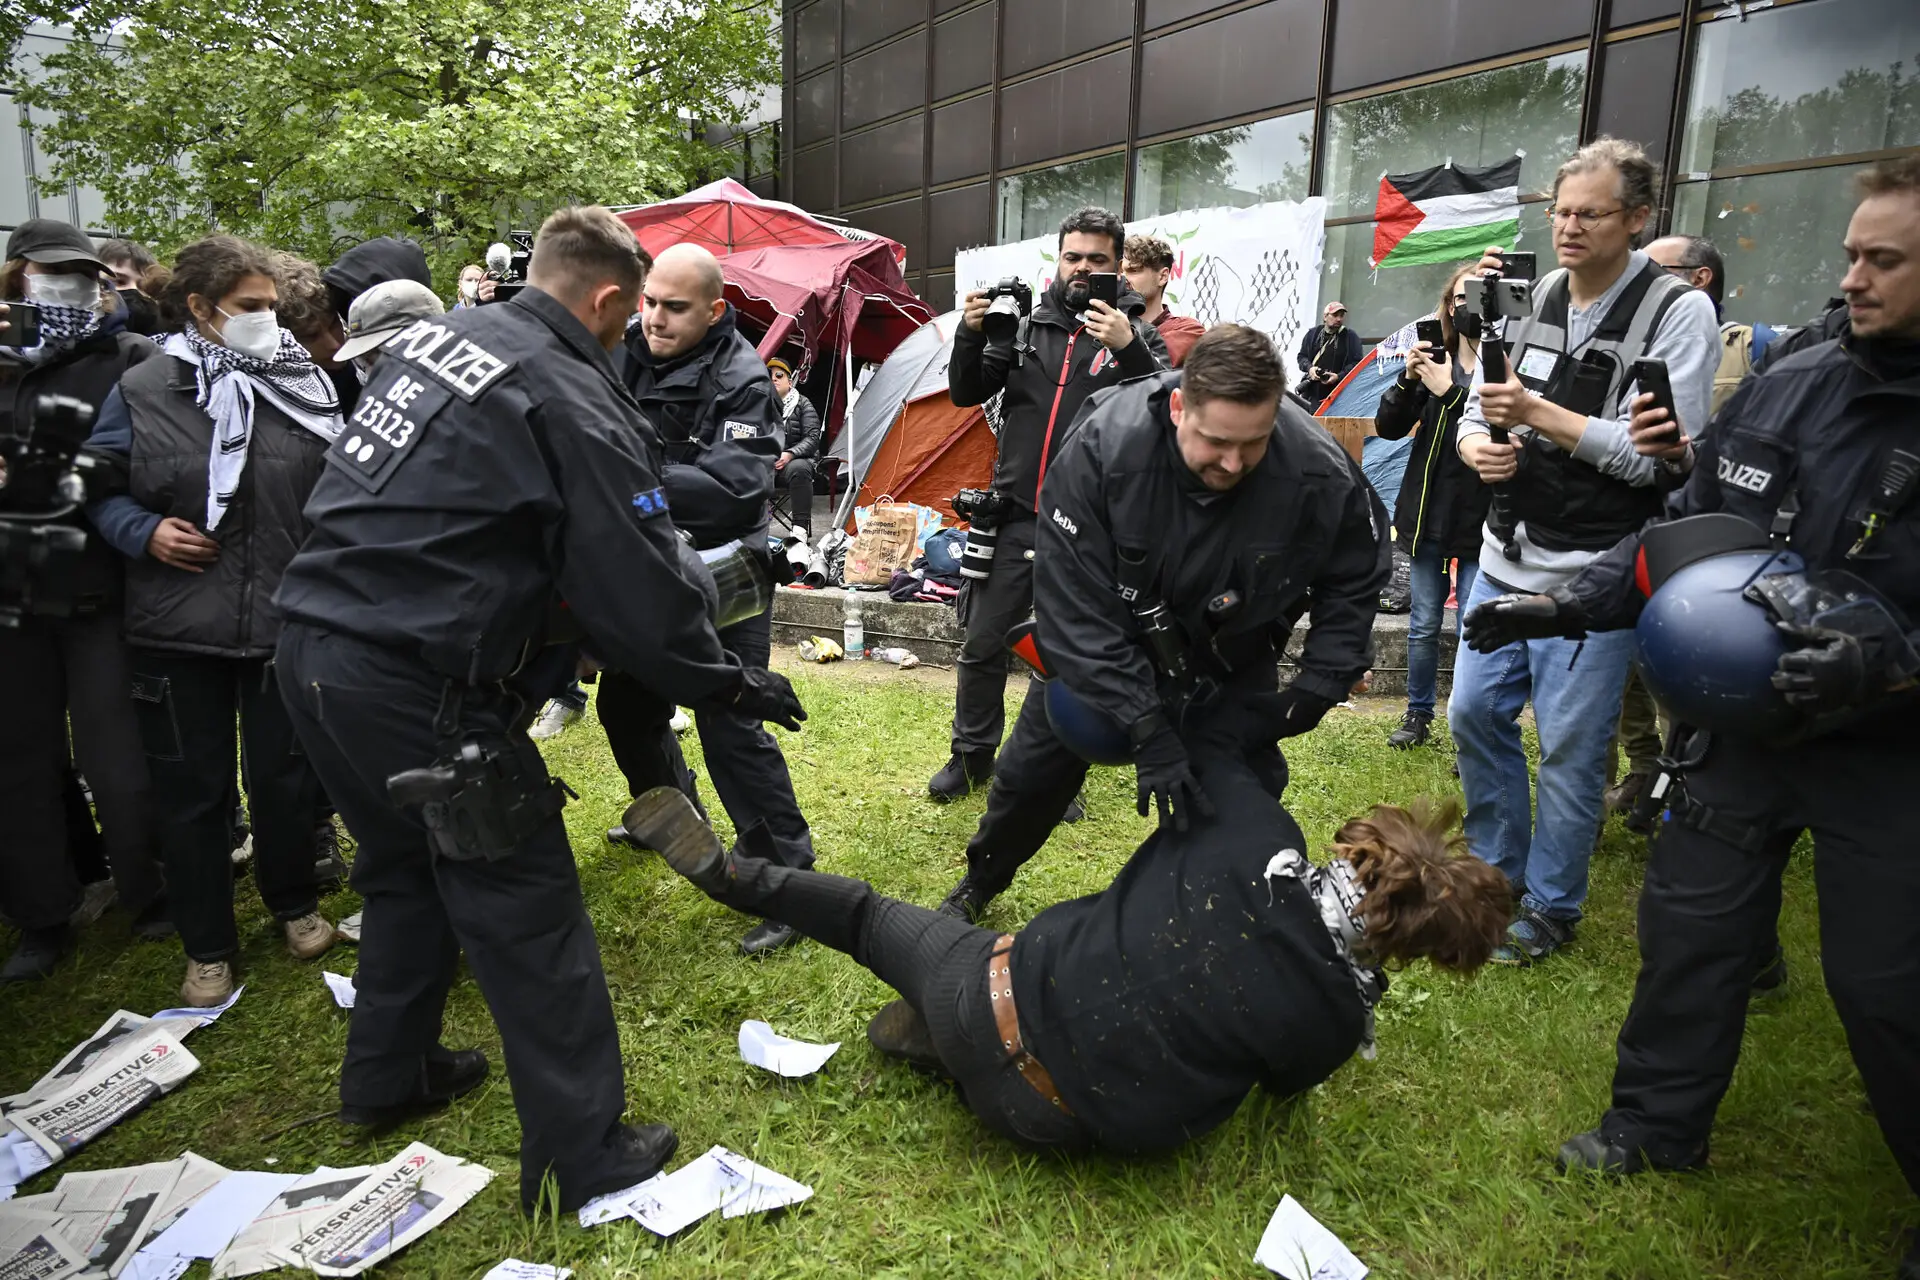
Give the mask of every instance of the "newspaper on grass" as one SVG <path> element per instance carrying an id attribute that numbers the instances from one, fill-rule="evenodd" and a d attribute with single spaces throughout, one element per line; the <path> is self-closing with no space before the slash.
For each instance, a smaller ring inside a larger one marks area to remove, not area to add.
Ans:
<path id="1" fill-rule="evenodd" d="M 517 1259 L 509 1258 L 489 1270 L 481 1280 L 567 1280 L 572 1274 L 571 1269 L 547 1264 L 530 1263 Z"/>
<path id="2" fill-rule="evenodd" d="M 55 1162 L 83 1146 L 87 1141 L 181 1085 L 199 1066 L 198 1060 L 184 1048 L 176 1034 L 162 1023 L 121 1039 L 113 1048 L 101 1054 L 84 1070 L 73 1075 L 63 1091 L 32 1102 L 10 1113 L 14 1127 L 27 1136 Z"/>
<path id="3" fill-rule="evenodd" d="M 495 1175 L 491 1170 L 415 1142 L 387 1163 L 372 1168 L 358 1185 L 341 1198 L 331 1214 L 292 1245 L 276 1252 L 286 1265 L 307 1268 L 322 1276 L 355 1276 L 408 1245 L 442 1223 L 482 1189 Z"/>
<path id="4" fill-rule="evenodd" d="M 718 1145 L 671 1174 L 660 1174 L 629 1189 L 596 1199 L 580 1210 L 581 1226 L 593 1226 L 623 1216 L 631 1217 L 657 1235 L 668 1238 L 717 1210 L 727 1219 L 801 1203 L 813 1195 L 812 1189 Z"/>
<path id="5" fill-rule="evenodd" d="M 250 1222 L 244 1225 L 212 1262 L 213 1280 L 220 1280 L 274 1270 L 286 1265 L 282 1254 L 325 1221 L 348 1193 L 356 1189 L 375 1166 L 338 1168 L 322 1167 L 308 1174 L 296 1176 Z"/>
<path id="6" fill-rule="evenodd" d="M 156 1207 L 144 1225 L 139 1248 L 145 1249 L 175 1224 L 196 1204 L 230 1175 L 231 1171 L 190 1151 L 182 1154 L 174 1163 L 178 1168 L 178 1175 L 172 1186 Z"/>
<path id="7" fill-rule="evenodd" d="M 87 1256 L 60 1233 L 57 1216 L 39 1205 L 30 1207 L 17 1200 L 0 1207 L 0 1280 L 68 1280 L 79 1277 L 88 1267 Z M 30 1197 L 41 1202 L 45 1197 Z"/>
<path id="8" fill-rule="evenodd" d="M 238 1234 L 262 1214 L 281 1193 L 300 1179 L 297 1175 L 255 1171 L 237 1171 L 228 1174 L 204 1194 L 161 1234 L 141 1248 L 136 1261 L 152 1258 L 215 1259 L 228 1249 Z"/>
<path id="9" fill-rule="evenodd" d="M 1290 1195 L 1285 1195 L 1273 1214 L 1258 1246 L 1254 1260 L 1289 1280 L 1365 1280 L 1369 1270 L 1329 1229 L 1315 1219 Z"/>
<path id="10" fill-rule="evenodd" d="M 61 1233 L 87 1256 L 92 1271 L 117 1278 L 147 1235 L 147 1225 L 180 1177 L 181 1165 L 178 1160 L 110 1170 L 66 1174 L 54 1189 L 54 1212 L 59 1219 Z"/>

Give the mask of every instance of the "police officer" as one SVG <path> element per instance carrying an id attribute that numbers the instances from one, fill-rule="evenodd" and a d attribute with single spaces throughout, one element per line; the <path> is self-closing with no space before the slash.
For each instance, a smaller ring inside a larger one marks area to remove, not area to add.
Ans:
<path id="1" fill-rule="evenodd" d="M 1643 968 L 1619 1042 L 1611 1108 L 1596 1129 L 1570 1139 L 1560 1150 L 1561 1165 L 1621 1174 L 1703 1165 L 1714 1114 L 1735 1070 L 1751 980 L 1769 960 L 1784 866 L 1801 831 L 1814 832 L 1823 971 L 1879 1124 L 1909 1184 L 1920 1191 L 1920 874 L 1903 799 L 1920 787 L 1920 751 L 1911 728 L 1920 701 L 1908 683 L 1894 690 L 1886 651 L 1832 628 L 1792 631 L 1771 683 L 1799 710 L 1848 722 L 1793 746 L 1768 746 L 1749 735 L 1719 734 L 1687 756 L 1683 793 L 1653 843 L 1638 915 Z M 1912 439 L 1920 399 L 1920 155 L 1867 169 L 1845 242 L 1851 337 L 1810 348 L 1747 380 L 1712 425 L 1672 514 L 1729 513 L 1791 545 L 1810 571 L 1845 570 L 1908 619 L 1920 618 L 1920 451 Z M 1512 638 L 1629 626 L 1642 608 L 1636 559 L 1644 544 L 1651 564 L 1655 536 L 1626 540 L 1575 580 L 1542 596 L 1509 596 L 1476 610 L 1466 621 L 1469 642 L 1482 649 Z M 1690 443 L 1644 403 L 1632 426 L 1641 452 L 1665 458 L 1682 458 Z M 1920 1277 L 1920 1249 L 1898 1274 Z"/>
<path id="2" fill-rule="evenodd" d="M 438 1044 L 444 1003 L 463 950 L 499 1027 L 522 1127 L 522 1206 L 529 1209 L 551 1172 L 561 1212 L 652 1175 L 678 1142 L 667 1125 L 623 1126 L 624 1077 L 610 998 L 559 810 L 562 798 L 523 731 L 532 707 L 512 678 L 542 642 L 556 591 L 595 655 L 649 679 L 660 696 L 718 700 L 793 724 L 802 713 L 784 679 L 729 659 L 709 621 L 702 591 L 685 573 L 650 434 L 607 357 L 637 305 L 643 272 L 631 233 L 604 208 L 567 208 L 549 217 L 536 242 L 528 287 L 509 303 L 419 321 L 390 340 L 359 405 L 332 447 L 307 509 L 314 531 L 287 571 L 276 599 L 288 618 L 278 655 L 278 679 L 303 744 L 360 844 L 352 884 L 364 899 L 365 925 L 341 1093 L 344 1122 L 379 1129 L 476 1088 L 489 1069 L 478 1051 L 450 1052 Z M 436 804 L 400 803 L 388 780 L 438 763 L 443 785 Z"/>
<path id="3" fill-rule="evenodd" d="M 724 280 L 716 258 L 700 246 L 681 244 L 663 251 L 648 276 L 640 324 L 628 333 L 621 358 L 623 378 L 665 446 L 664 486 L 677 524 L 704 550 L 738 539 L 763 554 L 782 425 L 767 367 L 737 325 L 736 312 L 723 298 Z M 787 765 L 778 744 L 755 717 L 709 703 L 695 708 L 695 719 L 715 789 L 738 831 L 765 821 L 783 864 L 807 869 L 814 861 L 810 829 L 797 804 Z M 635 796 L 657 785 L 677 785 L 693 796 L 693 786 L 669 726 L 674 704 L 651 694 L 637 675 L 615 669 L 603 676 L 597 711 L 613 752 Z M 770 614 L 763 612 L 723 630 L 722 641 L 739 662 L 764 671 L 770 658 Z M 742 938 L 742 953 L 756 955 L 791 943 L 797 935 L 784 925 L 763 922 Z"/>
<path id="4" fill-rule="evenodd" d="M 956 664 L 957 682 L 951 759 L 928 783 L 931 797 L 941 803 L 962 797 L 991 778 L 1003 730 L 1008 630 L 1025 621 L 1033 605 L 1034 514 L 1048 465 L 1064 450 L 1081 404 L 1096 390 L 1170 366 L 1160 332 L 1140 317 L 1146 305 L 1120 275 L 1125 232 L 1121 219 L 1105 209 L 1087 207 L 1060 223 L 1057 277 L 1010 342 L 988 342 L 984 323 L 992 301 L 984 291 L 967 294 L 949 366 L 950 398 L 956 406 L 982 405 L 1004 390 L 992 491 L 1000 497 L 996 547 L 987 579 L 964 582 L 956 613 L 967 634 Z M 1094 298 L 1090 282 L 1095 275 L 1113 276 L 1114 301 Z"/>
<path id="5" fill-rule="evenodd" d="M 1212 689 L 1270 692 L 1277 686 L 1277 654 L 1310 602 L 1313 620 L 1277 720 L 1287 737 L 1309 731 L 1368 668 L 1379 589 L 1392 569 L 1384 510 L 1350 458 L 1284 389 L 1284 373 L 1271 342 L 1255 329 L 1216 325 L 1193 346 L 1182 368 L 1126 384 L 1092 398 L 1042 490 L 1035 565 L 1035 606 L 1040 656 L 1060 691 L 1033 682 L 996 771 L 988 809 L 968 849 L 968 870 L 940 909 L 973 922 L 1037 850 L 1084 779 L 1088 764 L 1054 729 L 1063 708 L 1048 701 L 1068 690 L 1097 722 L 1111 726 L 1137 771 L 1139 813 L 1157 800 L 1161 821 L 1185 829 L 1190 809 L 1207 810 L 1182 734 L 1182 713 L 1208 704 Z M 1287 771 L 1278 751 L 1268 747 L 1255 764 L 1272 796 L 1280 797 Z"/>

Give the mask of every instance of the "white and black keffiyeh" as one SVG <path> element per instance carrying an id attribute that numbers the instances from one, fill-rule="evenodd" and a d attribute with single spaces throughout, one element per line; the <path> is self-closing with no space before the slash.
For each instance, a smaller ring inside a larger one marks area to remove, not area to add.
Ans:
<path id="1" fill-rule="evenodd" d="M 801 398 L 801 394 L 797 386 L 790 385 L 789 391 L 784 395 L 781 401 L 781 413 L 784 421 L 791 418 Z"/>
<path id="2" fill-rule="evenodd" d="M 41 344 L 32 348 L 15 348 L 21 358 L 34 364 L 43 363 L 69 350 L 98 330 L 102 322 L 101 314 L 91 308 L 62 306 L 38 303 L 40 318 Z"/>
<path id="3" fill-rule="evenodd" d="M 1366 926 L 1358 908 L 1367 891 L 1358 883 L 1352 863 L 1338 856 L 1325 866 L 1314 867 L 1299 850 L 1288 848 L 1276 854 L 1268 864 L 1263 876 L 1271 884 L 1274 876 L 1285 876 L 1300 881 L 1312 896 L 1320 917 L 1341 957 L 1347 965 L 1366 1008 L 1366 1022 L 1360 1049 L 1361 1057 L 1371 1061 L 1376 1055 L 1374 1008 L 1387 988 L 1386 974 L 1372 961 L 1366 942 Z"/>
<path id="4" fill-rule="evenodd" d="M 168 337 L 164 351 L 192 365 L 196 369 L 197 404 L 214 422 L 214 443 L 209 455 L 208 503 L 204 528 L 209 532 L 216 530 L 236 491 L 246 465 L 256 394 L 264 396 L 303 428 L 331 443 L 343 428 L 334 386 L 292 335 L 282 329 L 279 350 L 271 360 L 258 360 L 205 338 L 190 320 L 183 332 Z"/>

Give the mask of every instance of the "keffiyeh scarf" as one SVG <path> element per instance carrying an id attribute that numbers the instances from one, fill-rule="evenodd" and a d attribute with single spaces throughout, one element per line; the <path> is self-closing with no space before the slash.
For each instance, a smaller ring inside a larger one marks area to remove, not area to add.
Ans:
<path id="1" fill-rule="evenodd" d="M 797 386 L 790 385 L 789 390 L 781 400 L 781 412 L 783 419 L 790 419 L 801 398 L 800 392 Z"/>
<path id="2" fill-rule="evenodd" d="M 1339 856 L 1324 867 L 1315 867 L 1296 849 L 1285 849 L 1273 856 L 1264 873 L 1271 891 L 1274 876 L 1284 876 L 1300 881 L 1312 897 L 1322 921 L 1353 978 L 1367 1012 L 1360 1049 L 1361 1057 L 1371 1061 L 1376 1055 L 1374 1009 L 1387 988 L 1386 976 L 1371 960 L 1365 940 L 1366 928 L 1358 907 L 1366 892 L 1356 879 L 1352 864 Z"/>
<path id="3" fill-rule="evenodd" d="M 208 501 L 204 529 L 215 531 L 233 498 L 245 469 L 257 394 L 262 396 L 306 430 L 330 442 L 337 438 L 343 426 L 333 385 L 291 334 L 282 329 L 280 348 L 271 360 L 259 360 L 208 340 L 190 320 L 183 332 L 167 338 L 165 353 L 185 361 L 196 369 L 197 404 L 214 422 L 214 444 L 209 453 Z"/>
<path id="4" fill-rule="evenodd" d="M 42 363 L 69 350 L 98 330 L 102 322 L 102 316 L 94 309 L 41 304 L 32 304 L 38 307 L 40 314 L 41 344 L 32 348 L 14 348 L 22 359 L 32 363 Z"/>

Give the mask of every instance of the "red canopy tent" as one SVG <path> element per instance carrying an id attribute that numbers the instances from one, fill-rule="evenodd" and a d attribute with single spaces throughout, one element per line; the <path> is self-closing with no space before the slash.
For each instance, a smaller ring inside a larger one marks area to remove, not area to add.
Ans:
<path id="1" fill-rule="evenodd" d="M 856 229 L 832 225 L 791 204 L 763 199 L 733 179 L 721 179 L 672 199 L 622 212 L 618 216 L 631 227 L 641 244 L 654 256 L 675 243 L 696 243 L 719 256 L 759 248 L 796 245 L 835 245 L 850 242 L 877 242 L 889 245 L 896 262 L 904 262 L 904 248 L 899 243 Z"/>

